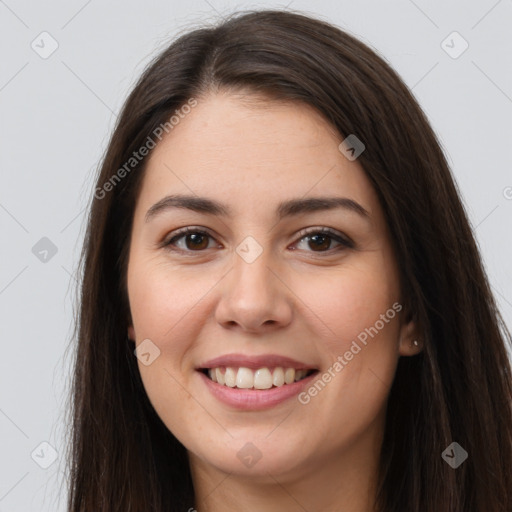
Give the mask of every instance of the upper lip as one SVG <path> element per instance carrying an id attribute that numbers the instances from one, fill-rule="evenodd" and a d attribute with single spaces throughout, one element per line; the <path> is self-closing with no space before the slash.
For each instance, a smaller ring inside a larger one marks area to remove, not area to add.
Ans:
<path id="1" fill-rule="evenodd" d="M 286 368 L 305 369 L 309 370 L 316 369 L 314 366 L 288 357 L 275 354 L 267 354 L 250 356 L 248 355 L 232 353 L 216 357 L 205 362 L 198 366 L 197 369 L 207 369 L 221 367 L 244 367 L 252 369 L 281 367 Z"/>

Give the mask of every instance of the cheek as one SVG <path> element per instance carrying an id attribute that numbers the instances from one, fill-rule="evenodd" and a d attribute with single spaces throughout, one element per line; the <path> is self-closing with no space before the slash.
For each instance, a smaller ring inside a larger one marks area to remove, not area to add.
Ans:
<path id="1" fill-rule="evenodd" d="M 376 419 L 381 412 L 392 384 L 398 358 L 399 311 L 398 294 L 391 277 L 381 273 L 378 268 L 346 268 L 321 280 L 303 281 L 300 297 L 309 297 L 305 304 L 316 314 L 312 317 L 316 323 L 315 331 L 320 332 L 316 339 L 319 352 L 326 356 L 324 372 L 318 376 L 320 381 L 325 376 L 325 385 L 316 381 L 305 392 L 302 403 L 307 402 L 313 414 L 328 416 L 328 422 L 337 428 L 326 427 L 321 433 L 335 445 L 340 442 L 337 436 L 338 428 L 345 429 L 346 435 L 355 435 Z M 307 293 L 314 288 L 315 293 Z"/>
<path id="2" fill-rule="evenodd" d="M 295 289 L 309 309 L 313 312 L 318 332 L 331 353 L 338 355 L 341 351 L 348 350 L 352 341 L 378 322 L 378 328 L 387 336 L 396 329 L 390 327 L 397 323 L 390 321 L 397 316 L 392 306 L 399 298 L 392 274 L 383 271 L 380 265 L 373 264 L 369 265 L 346 266 L 336 271 L 325 273 L 325 278 L 318 274 L 314 277 L 297 281 Z M 387 321 L 382 329 L 381 315 L 385 315 Z"/>
<path id="3" fill-rule="evenodd" d="M 200 423 L 201 414 L 187 389 L 189 385 L 190 370 L 191 364 L 188 355 L 194 340 L 199 339 L 204 313 L 203 299 L 213 284 L 206 275 L 201 279 L 193 278 L 192 271 L 172 268 L 167 264 L 134 259 L 128 275 L 128 289 L 130 306 L 137 345 L 149 338 L 158 348 L 161 353 L 147 366 L 139 358 L 138 366 L 145 391 L 151 403 L 170 431 L 186 438 L 183 425 L 183 416 L 186 411 L 187 421 Z"/>
<path id="4" fill-rule="evenodd" d="M 150 337 L 163 341 L 167 338 L 173 330 L 178 330 L 187 324 L 187 315 L 192 314 L 206 292 L 208 284 L 205 280 L 194 278 L 185 271 L 170 268 L 165 264 L 134 264 L 128 280 L 128 289 L 131 311 L 137 338 Z"/>
<path id="5" fill-rule="evenodd" d="M 317 327 L 311 327 L 318 335 L 316 340 L 319 352 L 325 354 L 327 393 L 321 384 L 306 391 L 305 401 L 311 398 L 311 403 L 317 414 L 329 410 L 334 424 L 341 424 L 355 432 L 360 425 L 373 420 L 383 405 L 392 383 L 398 359 L 399 312 L 401 308 L 398 302 L 399 296 L 393 273 L 388 269 L 384 271 L 382 265 L 368 258 L 367 264 L 347 265 L 320 278 L 303 280 L 298 289 L 298 296 L 307 298 L 304 302 L 315 315 L 310 317 Z"/>

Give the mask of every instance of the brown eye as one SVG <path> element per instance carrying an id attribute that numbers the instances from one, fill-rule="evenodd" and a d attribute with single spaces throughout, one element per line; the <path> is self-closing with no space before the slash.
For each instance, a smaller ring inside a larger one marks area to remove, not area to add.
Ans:
<path id="1" fill-rule="evenodd" d="M 306 249 L 310 252 L 326 252 L 338 250 L 345 248 L 351 248 L 355 246 L 349 239 L 344 237 L 340 234 L 327 228 L 320 229 L 316 228 L 316 229 L 300 233 L 301 238 L 298 243 L 305 241 L 308 243 Z M 334 241 L 338 245 L 334 247 L 331 247 Z"/>
<path id="2" fill-rule="evenodd" d="M 168 241 L 164 243 L 164 246 L 172 250 L 181 250 L 185 252 L 199 252 L 209 247 L 209 243 L 212 238 L 209 234 L 203 231 L 195 230 L 190 228 L 186 228 L 179 232 Z"/>
<path id="3" fill-rule="evenodd" d="M 321 250 L 325 249 L 326 250 L 330 249 L 330 247 L 332 240 L 330 236 L 323 234 L 318 234 L 306 237 L 309 239 L 310 247 L 315 250 Z"/>
<path id="4" fill-rule="evenodd" d="M 188 249 L 203 249 L 208 247 L 208 238 L 207 240 L 208 235 L 200 233 L 190 233 L 185 235 L 185 244 Z"/>

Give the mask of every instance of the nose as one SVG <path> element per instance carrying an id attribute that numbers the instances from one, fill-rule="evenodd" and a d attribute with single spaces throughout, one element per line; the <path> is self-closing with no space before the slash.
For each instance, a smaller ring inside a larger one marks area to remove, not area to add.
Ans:
<path id="1" fill-rule="evenodd" d="M 216 310 L 216 318 L 218 323 L 224 327 L 230 329 L 237 328 L 245 332 L 253 333 L 266 332 L 284 327 L 291 322 L 292 314 L 293 294 L 285 283 L 284 275 L 280 275 L 279 271 L 274 270 L 268 250 L 264 250 L 262 254 L 254 261 L 248 262 L 235 253 L 233 267 L 224 278 L 220 290 L 220 297 Z"/>

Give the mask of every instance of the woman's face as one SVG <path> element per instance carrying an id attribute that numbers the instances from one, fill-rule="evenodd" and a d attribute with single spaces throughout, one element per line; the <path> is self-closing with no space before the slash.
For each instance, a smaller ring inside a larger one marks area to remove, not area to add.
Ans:
<path id="1" fill-rule="evenodd" d="M 404 322 L 398 272 L 387 226 L 378 199 L 358 160 L 349 160 L 338 147 L 342 139 L 317 112 L 305 105 L 270 102 L 253 104 L 237 96 L 218 93 L 200 101 L 154 149 L 149 159 L 134 217 L 127 277 L 132 323 L 128 333 L 137 345 L 139 370 L 149 399 L 163 422 L 188 450 L 192 463 L 226 472 L 260 476 L 268 475 L 297 476 L 347 460 L 376 455 L 382 434 L 386 402 L 399 357 L 416 354 L 414 324 Z M 191 233 L 177 233 L 187 227 Z"/>

